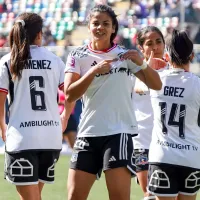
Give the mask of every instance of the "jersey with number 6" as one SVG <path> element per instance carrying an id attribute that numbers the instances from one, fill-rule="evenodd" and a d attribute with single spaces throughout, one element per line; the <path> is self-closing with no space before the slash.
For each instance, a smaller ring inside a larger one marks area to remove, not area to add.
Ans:
<path id="1" fill-rule="evenodd" d="M 64 77 L 64 70 L 65 66 L 61 59 L 43 47 L 31 46 L 30 50 L 31 56 L 27 63 L 22 71 L 22 75 L 21 79 L 16 78 L 13 82 L 9 76 L 10 68 L 10 54 L 5 55 L 0 62 L 0 92 L 4 92 L 9 94 L 10 106 L 10 113 L 9 122 L 6 134 L 6 151 L 11 152 L 16 152 L 24 150 L 39 149 L 49 150 L 50 149 L 61 149 L 62 145 L 62 133 L 57 101 L 57 95 L 58 87 L 63 87 Z"/>
<path id="2" fill-rule="evenodd" d="M 151 95 L 152 105 L 154 113 L 154 125 L 151 146 L 150 144 L 149 161 L 151 163 L 165 163 L 196 168 L 200 169 L 200 164 L 199 160 L 200 154 L 200 112 L 199 114 L 200 106 L 200 79 L 195 75 L 182 69 L 170 69 L 159 73 L 163 84 L 161 91 L 155 91 L 151 90 Z"/>

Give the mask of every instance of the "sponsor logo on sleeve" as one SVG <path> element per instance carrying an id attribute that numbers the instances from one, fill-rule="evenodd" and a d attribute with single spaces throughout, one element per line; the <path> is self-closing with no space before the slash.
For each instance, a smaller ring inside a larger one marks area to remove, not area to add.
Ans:
<path id="1" fill-rule="evenodd" d="M 70 67 L 75 67 L 75 61 L 74 57 L 68 57 L 67 61 L 67 65 L 72 66 Z"/>

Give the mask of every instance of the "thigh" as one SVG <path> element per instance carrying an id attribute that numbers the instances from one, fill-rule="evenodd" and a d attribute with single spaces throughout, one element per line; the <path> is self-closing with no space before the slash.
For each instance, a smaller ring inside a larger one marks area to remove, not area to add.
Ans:
<path id="1" fill-rule="evenodd" d="M 159 165 L 154 164 L 150 164 L 149 166 L 148 177 L 148 184 L 147 188 L 149 193 L 158 197 L 160 197 L 157 199 L 167 198 L 171 197 L 172 199 L 178 195 L 178 171 L 176 167 L 176 166 L 165 164 L 157 164 Z"/>
<path id="2" fill-rule="evenodd" d="M 70 162 L 70 169 L 78 170 L 97 175 L 98 175 L 100 171 L 101 173 L 103 160 L 101 153 L 99 151 L 99 146 L 101 145 L 102 141 L 100 137 L 78 137 L 75 142 L 73 151 Z"/>
<path id="3" fill-rule="evenodd" d="M 18 193 L 20 197 L 20 199 L 25 200 L 41 200 L 41 195 L 39 190 L 38 185 L 29 185 L 21 186 L 17 185 L 16 188 Z"/>
<path id="4" fill-rule="evenodd" d="M 96 179 L 96 175 L 94 174 L 93 174 L 79 170 L 69 169 L 68 176 L 67 186 L 68 194 L 68 200 L 72 200 L 76 199 L 81 200 L 86 200 L 88 196 L 90 190 L 93 184 Z"/>
<path id="5" fill-rule="evenodd" d="M 16 185 L 29 185 L 38 184 L 38 170 L 39 164 L 37 152 L 31 151 L 23 151 L 25 152 L 15 153 L 9 153 L 5 152 L 5 178 L 10 182 Z"/>
<path id="6" fill-rule="evenodd" d="M 112 200 L 130 200 L 130 196 L 131 180 L 131 174 L 129 170 L 125 167 L 119 167 L 121 168 L 117 168 L 106 170 L 105 172 L 106 182 L 109 194 L 109 199 Z"/>
<path id="7" fill-rule="evenodd" d="M 39 177 L 39 181 L 43 183 L 52 183 L 54 182 L 55 174 L 55 165 L 59 158 L 60 152 L 60 150 L 54 150 L 50 151 L 41 151 L 38 153 L 39 161 L 39 167 L 38 171 Z"/>
<path id="8" fill-rule="evenodd" d="M 197 194 L 195 194 L 191 196 L 180 194 L 179 194 L 177 199 L 175 200 L 196 200 L 196 198 Z"/>
<path id="9" fill-rule="evenodd" d="M 188 167 L 180 167 L 179 170 L 179 194 L 181 194 L 187 196 L 188 196 L 188 200 L 189 198 L 189 196 L 193 196 L 199 191 L 200 185 L 200 170 L 195 169 Z"/>
<path id="10" fill-rule="evenodd" d="M 136 176 L 135 159 L 133 152 L 133 144 L 131 134 L 122 133 L 114 135 L 108 136 L 107 136 L 105 141 L 104 144 L 102 152 L 103 154 L 103 170 L 106 171 L 112 169 L 123 167 L 128 169 L 132 176 Z"/>

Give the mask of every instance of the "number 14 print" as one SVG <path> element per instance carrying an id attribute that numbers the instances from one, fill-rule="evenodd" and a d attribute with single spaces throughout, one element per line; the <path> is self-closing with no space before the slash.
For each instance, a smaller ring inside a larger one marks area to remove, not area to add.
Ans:
<path id="1" fill-rule="evenodd" d="M 169 119 L 167 125 L 177 127 L 179 128 L 179 137 L 183 139 L 185 139 L 185 129 L 184 131 L 185 125 L 186 107 L 187 106 L 183 105 L 184 104 L 179 105 L 174 103 L 172 105 L 170 114 Z M 167 103 L 165 102 L 160 102 L 159 105 L 161 108 L 161 116 L 162 130 L 163 134 L 167 134 L 168 132 L 166 125 L 166 121 Z M 179 115 L 179 121 L 175 121 L 176 116 L 177 114 Z M 177 111 L 180 105 L 180 108 L 180 112 L 178 113 L 177 112 Z"/>

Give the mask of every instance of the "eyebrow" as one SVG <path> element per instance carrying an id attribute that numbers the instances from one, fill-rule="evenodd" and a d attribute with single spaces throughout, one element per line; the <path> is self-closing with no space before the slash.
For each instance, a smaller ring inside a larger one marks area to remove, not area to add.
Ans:
<path id="1" fill-rule="evenodd" d="M 152 42 L 154 40 L 148 39 L 150 40 L 146 40 L 146 42 Z M 157 38 L 156 41 L 161 40 L 163 39 L 161 38 Z"/>

